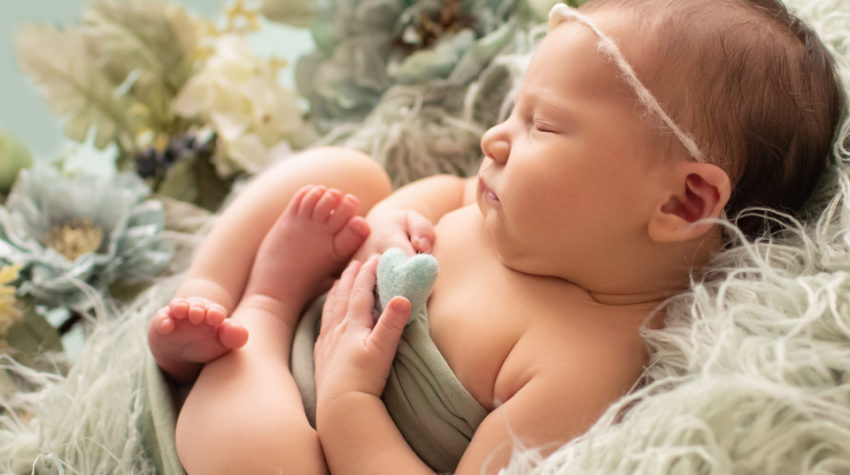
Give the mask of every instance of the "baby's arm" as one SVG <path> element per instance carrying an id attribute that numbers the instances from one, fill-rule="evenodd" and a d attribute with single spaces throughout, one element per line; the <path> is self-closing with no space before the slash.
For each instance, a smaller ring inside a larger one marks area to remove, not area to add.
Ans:
<path id="1" fill-rule="evenodd" d="M 471 188 L 472 178 L 463 178 L 452 175 L 436 175 L 415 181 L 398 189 L 380 202 L 370 211 L 369 215 L 400 209 L 414 210 L 432 222 L 436 222 L 444 215 L 469 203 L 471 199 Z"/>
<path id="2" fill-rule="evenodd" d="M 372 233 L 370 237 L 358 253 L 356 259 L 363 261 L 371 255 L 393 247 L 398 247 L 410 253 L 419 252 L 430 252 L 435 240 L 433 226 L 445 214 L 469 204 L 474 198 L 474 179 L 449 175 L 438 175 L 415 181 L 397 190 L 372 208 L 367 217 Z"/>
<path id="3" fill-rule="evenodd" d="M 380 397 L 359 393 L 351 393 L 338 399 L 331 405 L 326 407 L 319 422 L 327 421 L 326 427 L 319 427 L 320 438 L 330 471 L 335 474 L 372 474 L 379 473 L 430 474 L 434 473 L 411 449 L 390 417 Z"/>
<path id="4" fill-rule="evenodd" d="M 590 378 L 589 388 L 569 381 L 559 372 L 550 377 L 542 376 L 531 380 L 514 396 L 487 416 L 477 430 L 454 473 L 462 474 L 496 473 L 507 465 L 515 447 L 523 447 L 542 450 L 544 456 L 585 431 L 604 409 L 592 385 L 602 382 L 597 378 Z M 424 474 L 433 472 L 413 451 L 399 432 L 380 397 L 361 392 L 347 394 L 322 408 L 319 431 L 326 458 L 332 473 L 349 474 L 391 473 Z"/>

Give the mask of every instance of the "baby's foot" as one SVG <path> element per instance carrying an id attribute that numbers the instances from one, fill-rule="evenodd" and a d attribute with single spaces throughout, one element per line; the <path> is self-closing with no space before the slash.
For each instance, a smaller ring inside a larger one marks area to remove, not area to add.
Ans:
<path id="1" fill-rule="evenodd" d="M 243 325 L 227 317 L 227 313 L 224 307 L 199 297 L 191 298 L 175 298 L 169 304 L 156 312 L 149 325 L 148 334 L 149 346 L 159 367 L 177 381 L 190 381 L 196 376 L 202 365 L 217 358 L 230 350 L 239 348 L 246 343 L 249 333 Z"/>
<path id="2" fill-rule="evenodd" d="M 267 308 L 293 326 L 296 322 L 304 306 L 323 290 L 327 289 L 331 282 L 369 235 L 369 227 L 365 219 L 355 214 L 360 203 L 355 196 L 320 186 L 306 186 L 297 192 L 284 212 L 265 237 L 258 251 L 245 292 L 244 298 L 256 301 L 266 299 L 262 306 L 272 303 Z"/>

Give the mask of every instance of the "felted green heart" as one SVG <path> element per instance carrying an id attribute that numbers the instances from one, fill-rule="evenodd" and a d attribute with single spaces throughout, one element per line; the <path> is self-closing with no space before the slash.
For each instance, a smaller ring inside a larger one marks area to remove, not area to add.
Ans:
<path id="1" fill-rule="evenodd" d="M 426 309 L 426 304 L 438 272 L 438 265 L 436 259 L 429 254 L 418 254 L 408 257 L 402 249 L 392 248 L 387 250 L 381 255 L 377 271 L 377 289 L 380 305 L 379 310 L 383 309 L 393 297 L 398 295 L 406 297 L 411 303 L 411 317 L 407 325 L 419 318 L 427 318 Z"/>

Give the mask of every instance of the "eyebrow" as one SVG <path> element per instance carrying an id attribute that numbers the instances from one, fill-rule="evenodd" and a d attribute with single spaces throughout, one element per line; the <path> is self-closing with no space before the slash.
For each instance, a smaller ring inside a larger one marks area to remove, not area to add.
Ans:
<path id="1" fill-rule="evenodd" d="M 598 39 L 598 45 L 601 51 L 610 57 L 625 76 L 628 83 L 636 93 L 641 103 L 656 114 L 669 128 L 697 162 L 706 162 L 705 157 L 691 135 L 681 129 L 659 104 L 654 96 L 638 78 L 631 66 L 625 58 L 612 38 L 605 34 L 592 20 L 566 4 L 560 3 L 552 7 L 549 13 L 549 26 L 550 30 L 564 21 L 575 20 L 591 29 Z"/>
<path id="2" fill-rule="evenodd" d="M 514 104 L 522 100 L 530 101 L 538 105 L 541 104 L 547 108 L 551 108 L 555 109 L 559 112 L 563 112 L 572 116 L 575 109 L 575 105 L 569 101 L 564 99 L 561 95 L 554 92 L 547 94 L 545 89 L 543 92 L 527 92 L 521 91 L 514 97 Z"/>

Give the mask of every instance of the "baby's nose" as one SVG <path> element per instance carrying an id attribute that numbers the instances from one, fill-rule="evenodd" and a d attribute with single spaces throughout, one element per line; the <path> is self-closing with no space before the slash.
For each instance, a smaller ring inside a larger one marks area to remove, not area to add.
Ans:
<path id="1" fill-rule="evenodd" d="M 494 127 L 486 132 L 482 138 L 481 145 L 482 151 L 486 157 L 496 162 L 503 163 L 507 160 L 510 153 L 510 145 L 507 139 Z"/>

